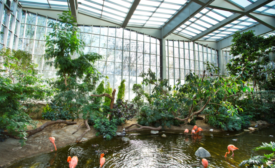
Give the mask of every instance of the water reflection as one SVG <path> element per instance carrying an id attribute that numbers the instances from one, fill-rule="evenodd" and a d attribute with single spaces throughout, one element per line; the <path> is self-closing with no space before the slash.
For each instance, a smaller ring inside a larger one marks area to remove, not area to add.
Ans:
<path id="1" fill-rule="evenodd" d="M 204 133 L 200 135 L 188 135 L 170 134 L 166 132 L 167 137 L 162 139 L 161 135 L 139 134 L 129 134 L 130 142 L 123 142 L 119 136 L 110 141 L 103 140 L 101 137 L 96 138 L 84 144 L 79 144 L 70 146 L 51 153 L 45 154 L 29 159 L 25 159 L 9 167 L 12 168 L 25 168 L 34 167 L 45 168 L 49 167 L 56 168 L 68 168 L 67 156 L 78 156 L 79 160 L 77 168 L 90 168 L 99 167 L 99 154 L 104 151 L 105 155 L 106 161 L 103 167 L 108 168 L 178 168 L 199 167 L 201 164 L 201 159 L 195 156 L 195 152 L 199 147 L 203 147 L 211 153 L 212 157 L 208 159 L 209 167 L 222 168 L 237 167 L 242 160 L 247 159 L 252 155 L 264 154 L 260 151 L 251 150 L 258 146 L 263 142 L 267 142 L 274 141 L 274 138 L 268 135 L 275 135 L 275 130 L 271 128 L 251 133 L 247 133 L 237 137 L 231 135 L 234 133 L 225 133 L 221 134 L 213 133 Z M 224 155 L 227 150 L 227 144 L 233 144 L 240 149 L 236 150 L 234 158 L 230 157 L 225 158 Z M 239 139 L 236 141 L 233 139 Z"/>

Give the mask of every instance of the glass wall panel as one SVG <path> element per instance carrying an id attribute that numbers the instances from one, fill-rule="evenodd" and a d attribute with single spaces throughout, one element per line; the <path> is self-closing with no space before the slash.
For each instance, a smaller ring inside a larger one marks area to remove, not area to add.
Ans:
<path id="1" fill-rule="evenodd" d="M 147 72 L 150 67 L 159 77 L 160 71 L 160 45 L 159 40 L 146 35 L 141 34 L 131 30 L 121 28 L 109 27 L 91 26 L 79 25 L 80 33 L 80 37 L 85 43 L 84 53 L 93 52 L 99 53 L 104 57 L 95 64 L 98 69 L 104 76 L 108 76 L 108 79 L 101 79 L 110 82 L 111 87 L 117 89 L 120 84 L 121 80 L 125 79 L 125 84 L 126 88 L 125 95 L 125 100 L 133 99 L 135 95 L 132 90 L 133 85 L 137 83 L 141 84 L 142 78 L 138 76 L 143 72 Z M 32 54 L 34 62 L 39 65 L 38 68 L 40 72 L 44 74 L 44 76 L 52 78 L 56 76 L 56 70 L 48 65 L 44 59 L 43 55 L 45 52 L 45 37 L 53 30 L 47 26 L 51 22 L 56 22 L 56 20 L 42 16 L 22 11 L 22 19 L 19 36 L 18 49 L 26 50 Z M 150 85 L 144 88 L 149 92 L 150 90 Z M 3 30 L 6 27 L 2 27 Z"/>

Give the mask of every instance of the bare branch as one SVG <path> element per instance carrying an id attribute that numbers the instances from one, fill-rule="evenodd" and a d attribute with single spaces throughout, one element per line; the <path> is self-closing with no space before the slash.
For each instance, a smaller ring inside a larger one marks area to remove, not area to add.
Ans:
<path id="1" fill-rule="evenodd" d="M 95 95 L 90 95 L 93 97 L 108 97 L 108 98 L 112 99 L 111 95 L 107 93 L 103 93 L 105 94 Z"/>
<path id="2" fill-rule="evenodd" d="M 85 125 L 85 122 L 80 124 L 79 125 L 76 131 L 72 133 L 72 135 L 79 131 L 79 130 L 84 123 Z"/>
<path id="3" fill-rule="evenodd" d="M 80 143 L 80 142 L 86 133 L 90 131 L 91 130 L 89 124 L 88 125 L 88 120 L 87 118 L 84 122 L 87 128 L 82 134 L 81 136 L 76 139 L 76 143 Z"/>

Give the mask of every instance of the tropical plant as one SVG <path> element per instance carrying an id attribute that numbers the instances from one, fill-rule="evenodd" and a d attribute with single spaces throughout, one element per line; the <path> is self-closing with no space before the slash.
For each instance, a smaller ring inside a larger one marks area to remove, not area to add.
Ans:
<path id="1" fill-rule="evenodd" d="M 63 111 L 63 107 L 61 107 L 57 106 L 55 102 L 53 102 L 51 103 L 46 105 L 43 109 L 42 118 L 44 119 L 53 120 L 51 121 L 62 120 L 68 120 L 73 118 L 69 112 L 70 111 L 64 110 Z"/>
<path id="2" fill-rule="evenodd" d="M 264 81 L 266 73 L 264 67 L 268 64 L 269 60 L 269 53 L 274 52 L 275 48 L 274 46 L 275 42 L 275 36 L 271 36 L 266 38 L 262 36 L 256 36 L 253 31 L 242 32 L 236 32 L 233 36 L 233 38 L 230 52 L 234 57 L 227 66 L 227 68 L 230 74 L 240 77 L 241 80 L 246 81 L 250 79 L 254 82 L 254 88 L 256 85 L 257 81 Z"/>
<path id="3" fill-rule="evenodd" d="M 106 93 L 110 95 L 112 94 L 112 89 L 109 82 L 108 81 L 105 89 L 105 93 Z M 106 106 L 110 106 L 111 104 L 111 99 L 107 97 L 105 97 L 105 100 L 104 105 Z"/>
<path id="4" fill-rule="evenodd" d="M 240 165 L 239 164 L 240 168 L 242 166 L 255 167 L 259 166 L 270 167 L 274 168 L 275 166 L 274 162 L 275 162 L 275 143 L 273 142 L 269 142 L 271 143 L 262 143 L 262 145 L 253 149 L 256 151 L 263 150 L 267 150 L 273 152 L 269 154 L 264 154 L 264 156 L 254 156 L 247 160 L 242 161 Z"/>
<path id="5" fill-rule="evenodd" d="M 125 91 L 125 80 L 126 79 L 122 80 L 118 89 L 117 100 L 117 101 L 120 100 L 124 101 Z"/>
<path id="6" fill-rule="evenodd" d="M 24 51 L 19 50 L 17 51 L 12 51 L 4 49 L 0 52 L 4 60 L 4 66 L 2 70 L 1 68 L 2 73 L 0 77 L 0 129 L 7 130 L 9 135 L 20 138 L 22 145 L 28 136 L 27 132 L 27 126 L 31 125 L 35 127 L 36 123 L 29 116 L 26 112 L 27 111 L 26 104 L 34 101 L 35 100 L 41 100 L 45 99 L 49 96 L 52 95 L 52 91 L 44 84 L 44 82 L 37 73 L 38 72 L 34 69 L 38 66 L 31 62 L 32 55 Z"/>
<path id="7" fill-rule="evenodd" d="M 96 53 L 83 54 L 84 47 L 84 43 L 79 37 L 79 31 L 76 20 L 71 14 L 71 12 L 66 11 L 59 15 L 60 22 L 50 22 L 48 26 L 54 30 L 46 37 L 46 52 L 45 57 L 50 65 L 55 67 L 57 69 L 57 73 L 58 79 L 50 84 L 57 89 L 57 93 L 54 95 L 54 99 L 55 103 L 65 111 L 69 111 L 70 115 L 74 118 L 78 118 L 80 113 L 83 113 L 82 107 L 90 104 L 90 101 L 93 101 L 89 95 L 95 88 L 97 82 L 101 76 L 93 64 L 99 59 L 103 57 Z M 83 119 L 90 118 L 86 115 L 83 115 Z M 74 59 L 73 60 L 73 55 L 79 57 Z"/>

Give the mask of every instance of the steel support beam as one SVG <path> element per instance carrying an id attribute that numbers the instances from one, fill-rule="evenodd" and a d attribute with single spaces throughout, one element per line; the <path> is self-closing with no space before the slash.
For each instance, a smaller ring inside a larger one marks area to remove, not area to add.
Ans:
<path id="1" fill-rule="evenodd" d="M 212 32 L 236 20 L 245 15 L 247 15 L 251 12 L 252 12 L 258 8 L 272 1 L 273 0 L 260 0 L 262 1 L 258 1 L 250 5 L 245 8 L 244 9 L 243 13 L 236 13 L 233 15 L 224 20 L 208 29 L 199 34 L 195 36 L 190 40 L 195 41 Z"/>
<path id="2" fill-rule="evenodd" d="M 50 8 L 51 8 L 51 6 L 49 0 L 47 0 L 48 3 Z"/>
<path id="3" fill-rule="evenodd" d="M 74 16 L 77 22 L 78 12 L 78 4 L 77 0 L 70 0 L 68 1 L 69 3 L 70 9 L 72 16 Z"/>
<path id="4" fill-rule="evenodd" d="M 140 0 L 135 0 L 132 5 L 122 25 L 123 29 L 124 28 L 126 27 L 133 14 L 140 2 Z"/>
<path id="5" fill-rule="evenodd" d="M 257 35 L 261 35 L 269 32 L 273 30 L 261 24 L 260 24 L 258 25 L 257 25 L 248 29 L 247 29 L 243 31 L 247 31 L 251 30 L 255 32 L 254 33 L 257 37 Z M 233 38 L 232 36 L 229 37 L 222 40 L 217 43 L 218 49 L 220 50 L 227 47 L 231 46 Z"/>
<path id="6" fill-rule="evenodd" d="M 250 13 L 252 14 L 247 14 L 247 16 L 266 26 L 270 28 L 270 29 L 274 29 L 275 31 L 275 17 L 263 15 L 254 13 Z"/>
<path id="7" fill-rule="evenodd" d="M 162 27 L 162 38 L 164 38 L 168 36 L 170 34 L 176 29 L 191 18 L 199 12 L 210 4 L 214 0 L 192 0 L 184 7 L 171 19 Z"/>

